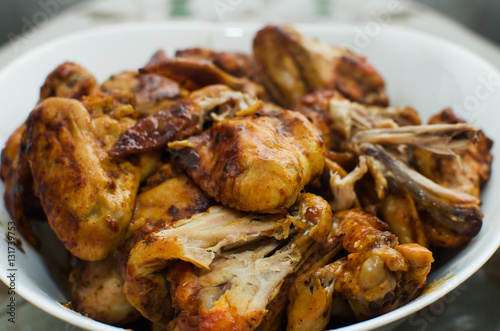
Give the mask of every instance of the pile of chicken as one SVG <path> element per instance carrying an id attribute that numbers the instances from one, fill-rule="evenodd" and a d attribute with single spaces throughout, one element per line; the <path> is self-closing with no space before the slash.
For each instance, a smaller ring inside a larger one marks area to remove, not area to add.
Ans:
<path id="1" fill-rule="evenodd" d="M 424 286 L 433 260 L 432 249 L 465 245 L 481 228 L 480 192 L 490 173 L 492 142 L 479 129 L 458 119 L 449 109 L 440 112 L 423 125 L 415 109 L 389 106 L 382 78 L 365 59 L 349 51 L 304 37 L 289 26 L 268 26 L 258 32 L 253 42 L 253 56 L 237 53 L 221 53 L 205 49 L 185 49 L 168 59 L 160 50 L 143 69 L 116 74 L 100 85 L 88 71 L 73 63 L 63 63 L 52 72 L 41 89 L 40 100 L 23 125 L 13 133 L 2 152 L 1 175 L 5 183 L 5 203 L 20 232 L 35 248 L 42 244 L 31 229 L 30 218 L 43 216 L 66 248 L 81 262 L 71 273 L 73 309 L 104 323 L 123 325 L 145 316 L 157 330 L 322 330 L 339 317 L 351 315 L 360 321 L 394 310 L 415 298 Z"/>

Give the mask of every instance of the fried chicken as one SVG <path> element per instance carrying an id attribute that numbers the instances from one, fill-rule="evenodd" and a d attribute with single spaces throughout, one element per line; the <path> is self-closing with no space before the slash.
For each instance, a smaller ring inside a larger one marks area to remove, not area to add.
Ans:
<path id="1" fill-rule="evenodd" d="M 264 114 L 257 112 L 251 116 L 230 118 L 216 123 L 209 129 L 184 141 L 176 141 L 169 144 L 169 148 L 175 162 L 184 168 L 192 179 L 204 191 L 222 204 L 244 211 L 259 212 L 282 212 L 295 203 L 300 192 L 309 181 L 322 173 L 324 164 L 324 145 L 319 132 L 305 117 L 297 112 L 287 110 Z"/>
<path id="2" fill-rule="evenodd" d="M 362 57 L 342 48 L 331 46 L 309 38 L 299 33 L 289 25 L 274 26 L 270 25 L 257 32 L 253 44 L 253 53 L 261 80 L 273 99 L 283 106 L 288 106 L 310 92 L 320 89 L 336 89 L 351 99 L 366 104 L 372 104 L 386 106 L 389 102 L 384 90 L 384 81 L 371 65 Z"/>
<path id="3" fill-rule="evenodd" d="M 27 141 L 27 154 L 34 180 L 35 192 L 40 199 L 50 225 L 68 250 L 75 256 L 84 260 L 99 260 L 104 258 L 122 243 L 131 218 L 140 181 L 156 167 L 157 155 L 142 155 L 132 162 L 128 160 L 113 160 L 108 155 L 108 151 L 121 134 L 136 122 L 126 114 L 134 110 L 126 105 L 118 107 L 109 115 L 95 113 L 95 117 L 77 100 L 65 98 L 49 98 L 38 105 L 31 113 L 26 123 Z M 121 117 L 116 120 L 112 115 Z"/>

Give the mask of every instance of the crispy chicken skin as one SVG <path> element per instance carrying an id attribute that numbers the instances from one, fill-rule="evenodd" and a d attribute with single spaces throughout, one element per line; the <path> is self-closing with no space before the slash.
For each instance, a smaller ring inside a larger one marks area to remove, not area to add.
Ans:
<path id="1" fill-rule="evenodd" d="M 140 73 L 145 73 L 161 75 L 174 80 L 182 84 L 182 87 L 192 91 L 202 88 L 209 85 L 219 84 L 223 84 L 234 90 L 246 93 L 256 97 L 261 97 L 264 93 L 264 88 L 260 85 L 246 78 L 236 77 L 224 71 L 218 67 L 210 60 L 193 57 L 176 57 L 171 59 L 166 59 L 160 62 L 146 67 L 140 70 Z"/>
<path id="2" fill-rule="evenodd" d="M 25 122 L 18 128 L 7 141 L 5 147 L 2 151 L 1 176 L 5 183 L 5 189 L 4 198 L 7 210 L 16 223 L 17 229 L 28 241 L 34 248 L 40 248 L 40 243 L 32 230 L 28 217 L 45 218 L 39 199 L 33 192 L 33 180 L 28 160 L 26 154 L 26 143 Z M 40 91 L 39 103 L 50 97 L 63 97 L 79 99 L 90 93 L 99 91 L 99 87 L 93 75 L 78 64 L 67 62 L 60 65 L 50 73 Z"/>
<path id="3" fill-rule="evenodd" d="M 203 125 L 210 117 L 210 113 L 215 110 L 222 110 L 227 113 L 222 116 L 232 116 L 237 113 L 261 104 L 257 99 L 243 93 L 234 91 L 223 85 L 211 85 L 191 93 L 187 98 L 159 111 L 152 114 L 138 121 L 136 125 L 127 130 L 124 135 L 120 137 L 111 151 L 111 155 L 120 156 L 146 151 L 158 149 L 166 146 L 168 142 L 175 140 L 184 138 L 202 131 Z"/>
<path id="4" fill-rule="evenodd" d="M 371 65 L 367 63 L 365 59 L 345 49 L 331 46 L 309 38 L 300 34 L 289 25 L 274 26 L 269 25 L 257 33 L 253 43 L 253 53 L 261 80 L 273 99 L 282 105 L 288 106 L 308 93 L 324 88 L 338 90 L 352 100 L 367 104 L 387 105 L 388 100 L 384 90 L 384 81 Z"/>
<path id="5" fill-rule="evenodd" d="M 329 321 L 333 295 L 347 299 L 358 320 L 362 320 L 377 316 L 400 307 L 413 299 L 423 287 L 433 259 L 431 251 L 417 244 L 399 245 L 396 236 L 388 231 L 388 226 L 371 214 L 358 209 L 352 209 L 335 214 L 333 221 L 337 237 L 341 242 L 348 255 L 332 263 L 298 277 L 289 291 L 290 301 L 288 308 L 288 330 L 323 330 Z"/>
<path id="6" fill-rule="evenodd" d="M 94 76 L 78 64 L 70 62 L 65 62 L 57 67 L 56 69 L 49 74 L 40 91 L 40 102 L 49 97 L 65 97 L 74 98 L 80 100 L 83 96 L 98 92 L 101 90 Z"/>
<path id="7" fill-rule="evenodd" d="M 204 329 L 213 330 L 253 330 L 258 327 L 267 311 L 266 307 L 276 298 L 286 277 L 294 273 L 318 249 L 333 246 L 331 220 L 332 214 L 329 206 L 322 198 L 309 194 L 303 194 L 289 213 L 272 215 L 248 215 L 220 206 L 210 208 L 206 213 L 197 214 L 190 219 L 177 221 L 172 228 L 152 234 L 133 248 L 128 265 L 128 273 L 125 288 L 128 297 L 146 317 L 166 326 L 168 330 Z M 174 312 L 168 312 L 169 318 L 165 318 L 168 300 L 150 301 L 149 297 L 162 293 L 167 297 L 170 292 Z M 159 271 L 167 267 L 166 277 L 170 290 L 162 288 L 167 284 Z M 151 292 L 150 287 L 158 282 L 164 283 L 157 291 Z M 173 313 L 174 319 L 169 321 Z"/>
<path id="8" fill-rule="evenodd" d="M 242 53 L 228 52 L 217 52 L 209 49 L 199 48 L 187 48 L 189 49 L 178 50 L 176 53 L 176 57 L 190 57 L 209 60 L 213 62 L 213 64 L 231 75 L 238 77 L 245 77 L 254 80 L 256 75 L 255 70 L 255 63 L 251 55 Z"/>
<path id="9" fill-rule="evenodd" d="M 162 76 L 151 74 L 140 74 L 134 71 L 126 71 L 112 76 L 102 84 L 103 91 L 112 92 L 128 92 L 134 95 L 134 105 L 136 110 L 139 114 L 139 116 L 144 117 L 161 109 L 166 107 L 175 102 L 187 94 L 187 91 L 182 90 L 177 82 Z"/>
<path id="10" fill-rule="evenodd" d="M 105 114 L 92 118 L 88 110 L 77 100 L 65 98 L 49 98 L 38 105 L 29 116 L 26 124 L 28 159 L 33 173 L 35 192 L 40 199 L 50 225 L 68 250 L 75 256 L 83 260 L 99 260 L 104 258 L 121 244 L 132 216 L 137 191 L 142 176 L 150 171 L 156 157 L 150 155 L 138 158 L 136 164 L 123 160 L 110 160 L 107 152 L 125 129 L 133 125 L 134 120 L 126 116 L 126 106 L 116 112 L 123 116 L 119 121 Z"/>
<path id="11" fill-rule="evenodd" d="M 251 116 L 234 118 L 215 123 L 211 128 L 184 141 L 177 141 L 169 144 L 169 148 L 175 162 L 184 167 L 192 179 L 203 190 L 222 204 L 244 211 L 261 212 L 282 212 L 294 203 L 300 192 L 309 181 L 322 173 L 324 164 L 324 146 L 320 133 L 304 116 L 297 112 L 286 110 L 265 114 L 257 112 Z"/>

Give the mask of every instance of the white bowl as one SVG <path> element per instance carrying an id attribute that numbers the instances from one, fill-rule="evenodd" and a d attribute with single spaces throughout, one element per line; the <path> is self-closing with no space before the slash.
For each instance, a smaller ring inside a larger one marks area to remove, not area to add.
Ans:
<path id="1" fill-rule="evenodd" d="M 365 55 L 386 80 L 388 92 L 393 105 L 413 105 L 425 119 L 445 107 L 452 106 L 459 115 L 483 128 L 487 135 L 498 143 L 493 147 L 493 155 L 500 155 L 500 131 L 497 126 L 500 121 L 500 75 L 495 68 L 467 50 L 443 40 L 411 31 L 397 28 L 367 29 L 334 25 L 296 25 L 300 31 L 328 43 L 349 46 L 355 51 Z M 25 120 L 37 101 L 39 89 L 48 73 L 63 61 L 74 61 L 84 66 L 101 81 L 114 73 L 143 66 L 156 50 L 164 49 L 171 54 L 177 49 L 196 46 L 224 50 L 250 51 L 253 34 L 263 25 L 234 23 L 234 24 L 185 23 L 137 24 L 118 25 L 86 31 L 53 41 L 32 51 L 17 59 L 0 72 L 0 109 L 2 117 L 0 124 L 0 145 L 3 146 L 10 133 Z M 432 271 L 428 278 L 433 289 L 403 307 L 379 317 L 339 329 L 346 331 L 374 329 L 393 323 L 429 305 L 451 291 L 481 267 L 500 245 L 500 212 L 498 201 L 500 190 L 500 169 L 495 161 L 490 180 L 482 195 L 484 218 L 483 226 L 478 236 L 444 264 Z M 54 269 L 53 263 L 59 265 L 57 248 L 51 249 L 54 237 L 46 230 L 45 250 L 49 256 L 44 257 L 25 244 L 25 254 L 17 250 L 15 264 L 17 293 L 46 312 L 81 328 L 93 330 L 123 330 L 91 320 L 59 305 L 70 299 L 64 295 L 63 286 L 50 274 Z M 8 285 L 8 259 L 5 253 L 0 260 L 0 278 Z M 0 235 L 6 237 L 9 216 L 2 201 Z M 0 251 L 7 252 L 7 242 L 0 239 Z M 4 186 L 0 183 L 0 193 L 3 197 Z"/>

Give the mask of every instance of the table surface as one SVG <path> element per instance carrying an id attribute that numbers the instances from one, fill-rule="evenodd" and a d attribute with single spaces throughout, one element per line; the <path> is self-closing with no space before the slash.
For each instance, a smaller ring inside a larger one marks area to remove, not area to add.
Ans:
<path id="1" fill-rule="evenodd" d="M 41 8 L 51 19 L 33 24 L 26 35 L 13 36 L 0 50 L 0 69 L 18 56 L 51 39 L 74 32 L 95 27 L 125 22 L 191 20 L 234 22 L 249 21 L 253 22 L 294 23 L 331 22 L 363 25 L 376 20 L 376 14 L 385 11 L 396 3 L 401 9 L 397 15 L 392 15 L 386 24 L 411 28 L 442 37 L 455 42 L 477 53 L 500 69 L 500 48 L 463 27 L 459 24 L 424 6 L 409 0 L 316 0 L 312 1 L 286 0 L 222 1 L 233 4 L 224 11 L 218 10 L 216 5 L 221 1 L 191 0 L 95 0 L 84 2 L 60 13 L 57 12 L 57 7 L 48 10 Z M 472 277 L 443 299 L 415 314 L 398 326 L 394 326 L 395 330 L 500 330 L 500 315 L 497 308 L 500 304 L 500 250 Z M 18 322 L 15 324 L 7 323 L 5 307 L 9 299 L 6 286 L 0 282 L 0 330 L 60 330 L 75 331 L 79 329 L 55 318 L 20 298 L 17 307 Z"/>

